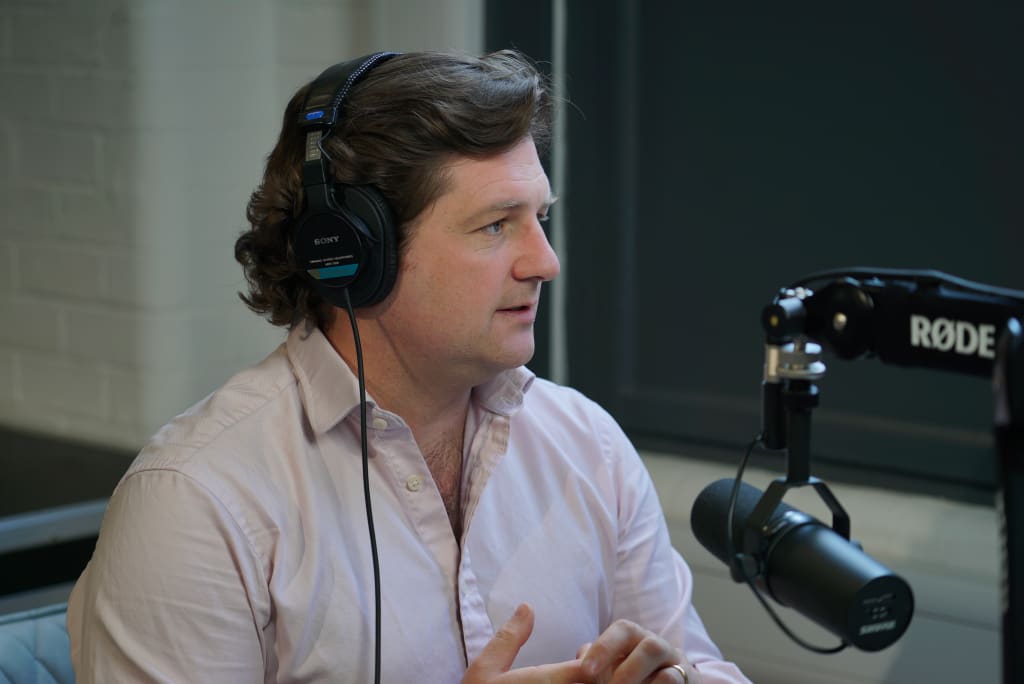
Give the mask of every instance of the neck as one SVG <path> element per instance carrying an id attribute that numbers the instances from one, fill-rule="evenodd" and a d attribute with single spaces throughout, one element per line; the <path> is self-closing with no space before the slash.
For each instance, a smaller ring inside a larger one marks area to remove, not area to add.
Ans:
<path id="1" fill-rule="evenodd" d="M 378 319 L 371 317 L 360 318 L 357 312 L 367 391 L 381 407 L 402 417 L 409 426 L 420 445 L 429 444 L 446 435 L 461 431 L 468 411 L 470 394 L 475 383 L 470 379 L 462 378 L 428 359 L 421 359 L 414 353 L 404 353 L 396 347 Z M 346 313 L 339 312 L 324 333 L 334 348 L 353 371 L 357 373 L 357 360 L 350 322 Z"/>

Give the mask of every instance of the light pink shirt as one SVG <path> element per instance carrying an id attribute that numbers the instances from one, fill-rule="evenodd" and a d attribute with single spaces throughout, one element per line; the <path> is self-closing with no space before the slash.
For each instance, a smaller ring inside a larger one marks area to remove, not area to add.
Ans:
<path id="1" fill-rule="evenodd" d="M 363 496 L 357 380 L 318 330 L 306 338 L 298 329 L 273 354 L 161 429 L 138 457 L 113 494 L 93 558 L 73 590 L 67 609 L 73 661 L 79 682 L 369 682 L 373 673 L 373 576 Z M 410 431 L 401 418 L 369 402 L 368 431 L 373 509 L 382 577 L 382 682 L 455 682 L 521 601 L 536 611 L 535 628 L 514 666 L 570 660 L 616 618 L 627 618 L 664 635 L 701 668 L 706 683 L 747 681 L 732 664 L 722 661 L 691 604 L 691 572 L 672 547 L 657 497 L 638 455 L 610 416 L 583 396 L 517 368 L 474 390 L 465 436 L 462 540 L 455 538 L 441 498 Z"/>

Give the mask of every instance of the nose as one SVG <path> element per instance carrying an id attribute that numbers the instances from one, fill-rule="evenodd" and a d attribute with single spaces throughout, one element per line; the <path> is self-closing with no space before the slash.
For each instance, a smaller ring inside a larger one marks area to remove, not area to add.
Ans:
<path id="1" fill-rule="evenodd" d="M 534 219 L 526 232 L 524 245 L 521 255 L 514 264 L 513 275 L 517 280 L 532 280 L 549 281 L 554 279 L 560 272 L 560 262 L 539 220 Z"/>

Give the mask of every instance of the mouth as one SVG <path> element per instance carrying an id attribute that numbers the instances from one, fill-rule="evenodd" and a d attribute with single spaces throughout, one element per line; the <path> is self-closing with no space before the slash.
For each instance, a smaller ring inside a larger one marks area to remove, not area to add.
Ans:
<path id="1" fill-rule="evenodd" d="M 498 309 L 496 313 L 504 319 L 524 323 L 532 323 L 536 317 L 537 305 L 537 301 L 533 301 L 525 303 L 519 304 Z"/>
<path id="2" fill-rule="evenodd" d="M 500 313 L 517 313 L 521 314 L 536 311 L 538 303 L 537 300 L 530 300 L 528 301 L 501 308 L 497 310 Z"/>
<path id="3" fill-rule="evenodd" d="M 535 308 L 533 304 L 525 304 L 521 305 L 503 308 L 498 310 L 499 312 L 514 313 L 522 313 L 531 311 Z"/>

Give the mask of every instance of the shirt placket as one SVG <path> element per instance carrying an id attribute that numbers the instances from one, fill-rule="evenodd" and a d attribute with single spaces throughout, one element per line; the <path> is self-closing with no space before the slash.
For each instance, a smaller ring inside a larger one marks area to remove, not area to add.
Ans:
<path id="1" fill-rule="evenodd" d="M 388 465 L 397 497 L 420 538 L 432 552 L 454 591 L 459 553 L 442 500 L 434 485 L 426 464 L 410 430 L 401 419 L 394 415 L 378 409 L 374 411 L 373 425 L 375 429 L 373 440 L 380 448 L 378 452 Z"/>
<path id="2" fill-rule="evenodd" d="M 409 522 L 423 544 L 434 558 L 442 574 L 451 605 L 458 601 L 457 586 L 459 551 L 444 504 L 434 485 L 425 461 L 407 425 L 397 416 L 381 409 L 374 409 L 370 439 L 375 458 L 381 458 L 390 476 L 391 487 Z M 453 621 L 452 626 L 458 640 L 459 625 Z"/>
<path id="3" fill-rule="evenodd" d="M 468 662 L 472 662 L 494 635 L 494 629 L 487 612 L 484 600 L 479 590 L 479 585 L 473 568 L 471 555 L 467 549 L 463 548 L 459 569 L 459 601 L 464 643 Z"/>
<path id="4" fill-rule="evenodd" d="M 473 438 L 467 460 L 470 470 L 465 482 L 467 491 L 464 503 L 464 537 L 472 533 L 472 523 L 473 515 L 494 469 L 507 449 L 509 421 L 506 416 L 484 413 L 479 428 Z M 469 545 L 464 542 L 461 546 L 461 555 L 458 571 L 459 602 L 464 641 L 468 662 L 472 662 L 493 637 L 495 633 L 474 567 Z"/>

